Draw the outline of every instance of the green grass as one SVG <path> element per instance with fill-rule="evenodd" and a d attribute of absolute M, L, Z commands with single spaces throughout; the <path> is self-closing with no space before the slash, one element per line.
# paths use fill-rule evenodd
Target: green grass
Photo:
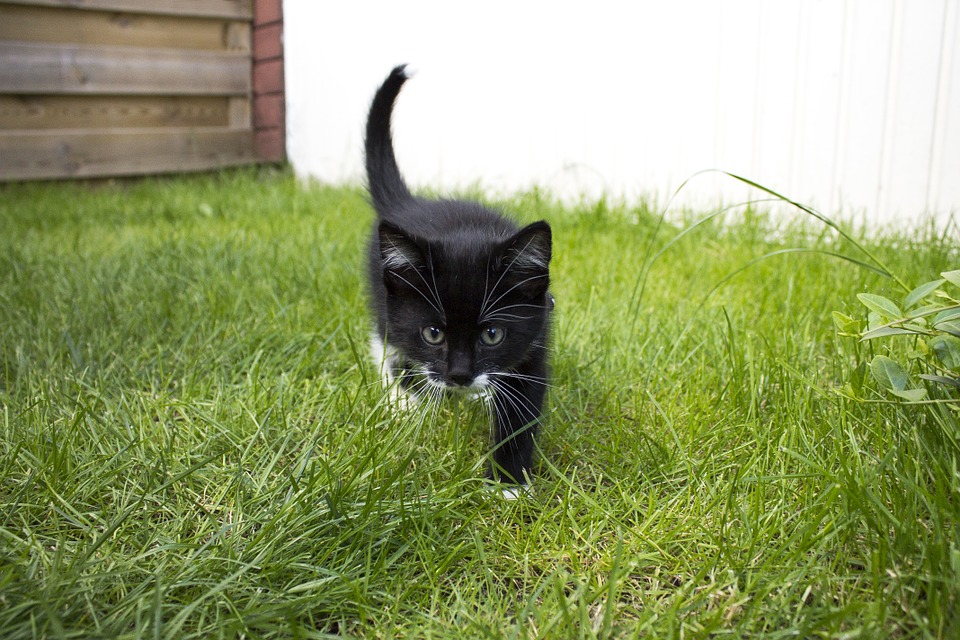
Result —
<path fill-rule="evenodd" d="M 596 202 L 568 208 L 535 191 L 504 204 L 523 220 L 550 219 L 555 234 L 553 381 L 534 492 L 510 503 L 482 489 L 488 431 L 480 409 L 455 402 L 430 413 L 390 414 L 369 362 L 362 254 L 372 214 L 360 190 L 299 185 L 288 173 L 265 170 L 104 185 L 40 184 L 0 187 L 0 637 L 396 637 L 441 638 L 714 637 L 953 638 L 960 632 L 960 479 L 955 434 L 938 431 L 924 407 L 854 402 L 837 393 L 854 365 L 855 344 L 835 334 L 830 312 L 862 313 L 855 294 L 868 291 L 902 297 L 894 282 L 824 252 L 860 253 L 810 217 L 793 220 L 742 208 L 707 222 L 670 245 L 645 273 L 644 248 L 658 251 L 707 211 L 658 228 L 651 212 Z M 908 283 L 918 284 L 960 264 L 956 241 L 929 230 L 854 236 Z M 763 259 L 712 289 L 758 256 L 791 246 L 816 250 Z"/>

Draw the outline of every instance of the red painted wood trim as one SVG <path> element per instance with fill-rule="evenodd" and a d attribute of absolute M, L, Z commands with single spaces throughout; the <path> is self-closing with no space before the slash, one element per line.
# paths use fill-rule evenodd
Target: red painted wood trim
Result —
<path fill-rule="evenodd" d="M 254 25 L 264 24 L 274 22 L 282 22 L 282 11 L 281 0 L 254 0 Z"/>
<path fill-rule="evenodd" d="M 281 162 L 286 159 L 285 144 L 284 67 L 282 39 L 283 35 L 283 21 L 281 0 L 254 0 L 253 12 L 252 111 L 255 146 L 258 159 L 270 162 Z"/>

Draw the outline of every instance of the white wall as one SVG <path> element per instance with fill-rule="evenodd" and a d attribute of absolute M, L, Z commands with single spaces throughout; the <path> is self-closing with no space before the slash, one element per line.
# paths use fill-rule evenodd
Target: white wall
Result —
<path fill-rule="evenodd" d="M 655 196 L 662 204 L 684 180 L 700 170 L 716 168 L 738 173 L 834 214 L 907 224 L 922 214 L 960 212 L 960 3 L 956 0 L 730 0 L 685 0 L 666 2 L 489 0 L 485 3 L 284 0 L 288 153 L 297 174 L 332 182 L 362 181 L 362 127 L 372 93 L 394 64 L 407 62 L 418 71 L 400 97 L 394 123 L 398 161 L 410 184 L 447 190 L 477 184 L 497 192 L 542 185 L 561 195 Z M 680 202 L 700 206 L 740 198 L 744 189 L 715 175 L 697 177 L 682 193 Z"/>

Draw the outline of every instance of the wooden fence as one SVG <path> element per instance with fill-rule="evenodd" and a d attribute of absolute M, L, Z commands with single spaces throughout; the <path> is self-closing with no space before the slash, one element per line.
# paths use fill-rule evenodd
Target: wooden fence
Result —
<path fill-rule="evenodd" d="M 268 134 L 257 148 L 254 118 L 254 100 L 262 97 L 277 102 L 276 80 L 254 96 L 254 0 L 0 0 L 0 180 L 130 175 L 209 169 L 283 157 L 282 142 L 277 149 L 277 117 L 282 134 L 282 57 L 269 49 L 280 46 L 280 31 L 273 34 L 277 42 L 261 37 L 261 47 L 268 48 L 267 60 L 280 60 L 280 71 L 268 65 L 269 76 L 279 77 L 281 108 L 268 110 L 256 128 Z M 279 27 L 279 0 L 265 3 L 278 9 L 276 18 L 267 15 L 268 28 Z"/>

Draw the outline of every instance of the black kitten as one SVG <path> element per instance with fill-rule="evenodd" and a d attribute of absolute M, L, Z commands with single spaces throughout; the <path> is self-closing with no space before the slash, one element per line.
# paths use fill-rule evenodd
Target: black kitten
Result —
<path fill-rule="evenodd" d="M 492 475 L 496 479 L 524 485 L 530 474 L 535 435 L 540 419 L 547 383 L 547 353 L 548 321 L 554 298 L 548 293 L 551 231 L 546 221 L 535 222 L 521 229 L 510 220 L 476 203 L 452 200 L 428 200 L 411 195 L 399 171 L 393 150 L 390 121 L 395 99 L 407 78 L 403 65 L 394 69 L 375 95 L 368 117 L 365 145 L 369 192 L 379 218 L 370 243 L 368 261 L 373 310 L 377 322 L 372 347 L 389 383 L 395 381 L 413 397 L 453 389 L 467 390 L 487 399 L 495 419 Z"/>

